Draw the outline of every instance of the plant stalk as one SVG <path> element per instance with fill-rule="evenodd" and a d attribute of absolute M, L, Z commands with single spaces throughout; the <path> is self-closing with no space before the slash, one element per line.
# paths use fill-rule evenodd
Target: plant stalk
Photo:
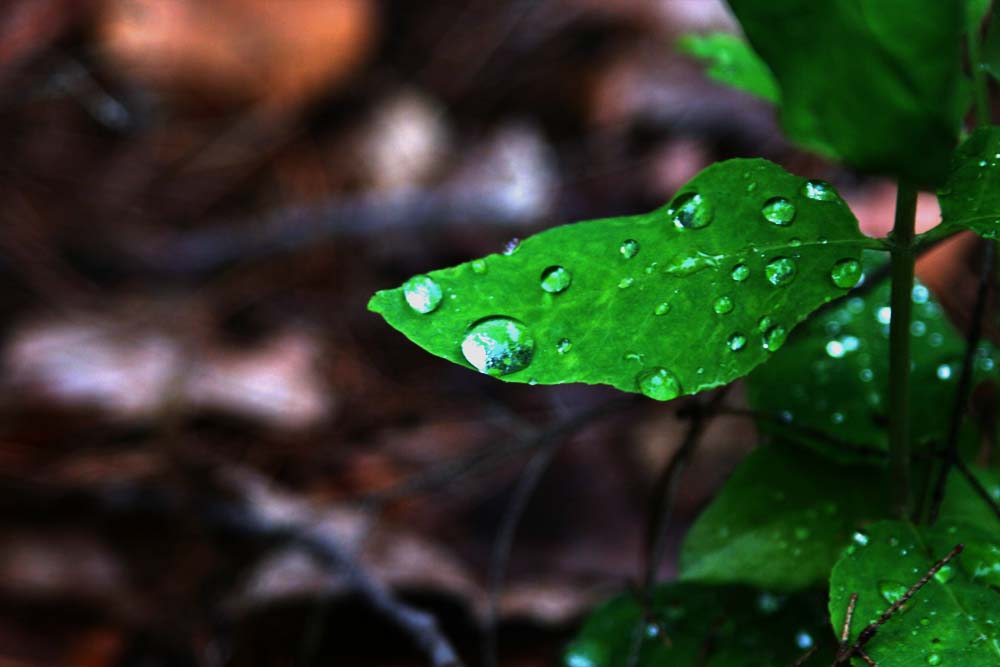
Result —
<path fill-rule="evenodd" d="M 895 218 L 891 238 L 891 295 L 889 397 L 889 471 L 894 511 L 901 518 L 908 518 L 911 506 L 910 473 L 911 444 L 910 423 L 910 330 L 915 257 L 915 222 L 917 191 L 912 185 L 900 182 L 897 191 Z"/>

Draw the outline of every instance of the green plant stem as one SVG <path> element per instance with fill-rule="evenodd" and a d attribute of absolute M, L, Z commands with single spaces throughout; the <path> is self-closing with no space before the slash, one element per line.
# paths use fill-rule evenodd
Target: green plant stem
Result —
<path fill-rule="evenodd" d="M 913 186 L 900 182 L 897 192 L 894 226 L 892 231 L 891 270 L 892 281 L 891 297 L 889 395 L 889 471 L 894 510 L 902 519 L 908 517 L 911 504 L 910 479 L 910 356 L 910 329 L 915 256 L 914 245 L 917 192 Z"/>

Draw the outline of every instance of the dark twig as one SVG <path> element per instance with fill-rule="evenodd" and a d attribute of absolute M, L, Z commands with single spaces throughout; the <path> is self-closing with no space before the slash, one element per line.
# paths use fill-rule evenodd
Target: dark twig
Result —
<path fill-rule="evenodd" d="M 944 557 L 932 566 L 919 581 L 909 588 L 905 593 L 880 615 L 878 619 L 864 628 L 859 634 L 857 640 L 852 644 L 848 645 L 846 639 L 849 635 L 857 594 L 853 592 L 849 602 L 841 637 L 841 643 L 834 662 L 831 667 L 837 667 L 848 663 L 851 657 L 859 657 L 873 667 L 877 667 L 876 663 L 870 658 L 864 650 L 864 646 L 877 634 L 878 630 L 926 584 L 935 574 L 964 549 L 964 545 L 958 544 Z"/>
<path fill-rule="evenodd" d="M 995 254 L 995 245 L 989 241 L 985 246 L 976 299 L 966 339 L 966 344 L 961 373 L 955 396 L 941 467 L 932 492 L 932 500 L 928 516 L 928 522 L 931 526 L 936 522 L 944 496 L 949 473 L 958 459 L 958 439 L 961 423 L 967 408 L 972 382 L 975 353 L 979 343 L 988 296 L 992 283 Z"/>
<path fill-rule="evenodd" d="M 497 630 L 499 611 L 499 600 L 513 544 L 515 533 L 529 501 L 564 440 L 560 438 L 553 438 L 543 444 L 532 456 L 521 475 L 503 517 L 502 523 L 491 553 L 489 573 L 489 604 L 486 622 L 483 654 L 484 664 L 488 667 L 496 667 L 498 663 L 498 651 Z"/>

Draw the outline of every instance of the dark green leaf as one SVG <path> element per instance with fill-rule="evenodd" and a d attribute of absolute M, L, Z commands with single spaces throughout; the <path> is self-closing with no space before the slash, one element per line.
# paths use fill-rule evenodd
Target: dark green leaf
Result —
<path fill-rule="evenodd" d="M 748 380 L 749 403 L 758 411 L 779 417 L 778 422 L 762 421 L 761 427 L 793 435 L 842 460 L 858 460 L 863 453 L 850 445 L 887 450 L 889 290 L 887 281 L 862 296 L 854 296 L 821 313 L 802 326 L 780 352 L 753 373 Z M 948 411 L 953 404 L 966 343 L 922 284 L 914 285 L 911 351 L 914 367 L 911 377 L 913 390 L 912 431 L 918 444 L 943 443 L 948 429 Z M 976 380 L 997 376 L 995 348 L 982 342 L 976 357 Z M 842 447 L 828 442 L 814 431 L 846 443 Z"/>
<path fill-rule="evenodd" d="M 993 0 L 965 0 L 966 18 L 966 22 L 967 30 L 972 31 L 980 28 L 992 4 Z"/>
<path fill-rule="evenodd" d="M 964 229 L 972 230 L 986 238 L 995 239 L 1000 235 L 1000 126 L 977 129 L 956 151 L 948 179 L 938 194 L 943 222 L 924 236 L 931 238 L 939 238 Z"/>
<path fill-rule="evenodd" d="M 961 55 L 961 41 L 965 20 L 963 3 L 934 0 L 830 0 L 823 2 L 800 0 L 728 0 L 755 51 L 765 61 L 777 79 L 781 93 L 782 123 L 792 140 L 863 170 L 891 173 L 918 184 L 937 184 L 943 181 L 967 100 Z"/>
<path fill-rule="evenodd" d="M 725 384 L 749 372 L 781 344 L 792 327 L 820 305 L 845 293 L 859 277 L 861 248 L 874 242 L 860 234 L 854 216 L 830 186 L 793 176 L 770 162 L 758 160 L 731 160 L 711 166 L 682 188 L 670 205 L 648 214 L 586 222 L 554 228 L 525 240 L 516 251 L 433 272 L 404 288 L 378 292 L 368 306 L 423 348 L 446 359 L 510 381 L 549 384 L 575 382 L 607 384 L 663 400 Z"/>
<path fill-rule="evenodd" d="M 972 485 L 954 468 L 950 474 L 938 521 L 943 524 L 950 522 L 965 523 L 1000 535 L 1000 520 L 990 506 L 974 489 Z M 992 470 L 973 467 L 972 472 L 995 503 L 1000 503 L 1000 474 Z"/>
<path fill-rule="evenodd" d="M 1000 80 L 1000 21 L 995 14 L 991 19 L 986 34 L 985 38 L 982 44 L 980 54 L 981 66 L 995 79 Z"/>
<path fill-rule="evenodd" d="M 567 667 L 626 667 L 636 632 L 645 633 L 636 667 L 651 667 L 700 665 L 704 667 L 770 667 L 790 664 L 800 657 L 815 643 L 821 648 L 812 658 L 817 664 L 828 665 L 833 654 L 822 602 L 813 594 L 785 597 L 741 587 L 717 587 L 683 583 L 673 583 L 658 587 L 646 615 L 633 596 L 619 596 L 596 608 L 566 652 L 563 663 Z"/>
<path fill-rule="evenodd" d="M 866 652 L 881 665 L 931 665 L 971 667 L 994 667 L 1000 663 L 1000 592 L 989 587 L 990 572 L 1000 573 L 1000 547 L 996 544 L 998 533 L 959 523 L 940 524 L 933 528 L 919 528 L 905 522 L 883 522 L 872 526 L 849 547 L 832 571 L 830 589 L 830 613 L 833 627 L 839 634 L 851 592 L 859 595 L 850 637 L 855 640 L 866 624 L 875 619 L 957 544 L 964 543 L 966 550 L 914 595 L 897 614 L 888 620 L 866 646 Z"/>
<path fill-rule="evenodd" d="M 678 47 L 684 53 L 694 56 L 707 64 L 706 73 L 711 79 L 774 103 L 778 102 L 780 94 L 773 76 L 767 66 L 743 39 L 729 33 L 712 33 L 704 35 L 685 35 L 679 42 Z"/>
<path fill-rule="evenodd" d="M 888 508 L 883 469 L 877 466 L 835 464 L 818 454 L 783 443 L 759 447 L 742 462 L 708 508 L 701 515 L 687 534 L 681 553 L 681 575 L 682 579 L 715 583 L 743 583 L 773 590 L 797 590 L 824 583 L 851 534 L 866 520 L 886 517 Z"/>

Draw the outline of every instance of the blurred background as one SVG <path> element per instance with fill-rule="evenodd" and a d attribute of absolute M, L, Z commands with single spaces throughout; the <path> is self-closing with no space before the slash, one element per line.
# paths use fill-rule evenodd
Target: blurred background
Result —
<path fill-rule="evenodd" d="M 873 235 L 890 225 L 894 188 L 883 180 L 858 176 L 795 149 L 784 140 L 768 104 L 712 83 L 674 44 L 683 33 L 736 30 L 722 0 L 5 0 L 0 12 L 0 666 L 425 665 L 430 661 L 406 613 L 429 613 L 467 665 L 480 664 L 491 569 L 510 546 L 509 566 L 497 601 L 502 665 L 552 665 L 590 605 L 638 579 L 651 487 L 686 430 L 685 399 L 665 405 L 629 398 L 599 387 L 507 385 L 425 354 L 365 309 L 369 296 L 417 273 L 499 251 L 512 240 L 563 222 L 651 210 L 713 160 L 758 155 L 837 186 Z M 673 544 L 755 438 L 751 422 L 733 416 L 714 421 L 683 482 L 670 535 Z M 931 258 L 921 273 L 961 317 L 963 285 L 976 283 L 964 263 Z M 939 251 L 964 259 L 976 246 L 961 238 Z M 537 451 L 553 458 L 530 499 L 527 482 L 541 471 Z M 921 200 L 922 225 L 937 221 L 932 196 Z M 738 385 L 726 401 L 741 405 Z"/>

